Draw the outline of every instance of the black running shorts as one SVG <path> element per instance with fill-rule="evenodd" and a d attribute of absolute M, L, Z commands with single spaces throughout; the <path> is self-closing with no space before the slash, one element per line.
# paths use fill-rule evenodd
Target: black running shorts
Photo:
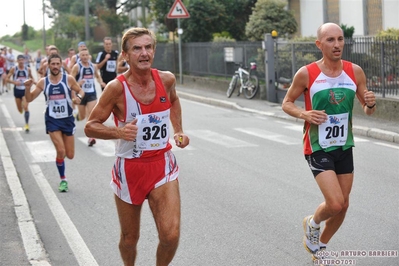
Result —
<path fill-rule="evenodd" d="M 309 167 L 315 177 L 322 172 L 327 171 L 325 170 L 330 170 L 334 171 L 337 175 L 344 174 L 353 173 L 354 169 L 353 157 L 353 153 L 352 148 L 350 148 L 344 151 L 340 148 L 329 152 L 326 152 L 322 150 L 314 152 L 310 155 L 305 155 L 305 159 L 307 160 Z"/>

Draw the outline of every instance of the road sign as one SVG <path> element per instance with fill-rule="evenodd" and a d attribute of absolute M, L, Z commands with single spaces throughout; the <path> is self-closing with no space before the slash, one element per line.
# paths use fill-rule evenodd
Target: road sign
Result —
<path fill-rule="evenodd" d="M 167 16 L 168 19 L 185 18 L 189 18 L 190 16 L 187 10 L 181 0 L 175 0 L 175 1 Z"/>

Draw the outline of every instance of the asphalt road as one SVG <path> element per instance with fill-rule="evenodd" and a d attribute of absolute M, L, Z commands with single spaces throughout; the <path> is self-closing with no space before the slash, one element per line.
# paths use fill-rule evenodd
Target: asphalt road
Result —
<path fill-rule="evenodd" d="M 301 125 L 295 122 L 234 110 L 221 108 L 181 99 L 183 110 L 183 125 L 191 140 L 190 146 L 183 150 L 173 148 L 181 170 L 179 179 L 182 199 L 182 228 L 180 246 L 172 265 L 179 266 L 196 265 L 200 266 L 261 265 L 312 265 L 311 259 L 302 246 L 302 220 L 305 215 L 311 214 L 321 201 L 322 197 L 302 155 Z M 58 193 L 59 178 L 54 161 L 55 151 L 44 129 L 44 97 L 40 96 L 30 105 L 31 115 L 31 131 L 28 135 L 20 129 L 24 124 L 22 115 L 17 112 L 11 93 L 0 97 L 0 124 L 11 157 L 27 199 L 37 234 L 46 256 L 43 260 L 53 265 L 122 265 L 118 251 L 119 227 L 111 190 L 109 186 L 111 168 L 113 164 L 113 141 L 98 141 L 94 147 L 88 147 L 83 131 L 84 122 L 77 122 L 76 145 L 76 157 L 71 161 L 66 159 L 66 174 L 70 184 L 70 192 Z M 393 250 L 397 252 L 399 245 L 399 226 L 397 193 L 399 185 L 397 176 L 399 144 L 364 137 L 356 138 L 355 159 L 355 180 L 346 221 L 328 248 L 333 251 L 356 251 Z M 155 265 L 155 255 L 157 236 L 151 213 L 145 202 L 142 217 L 142 226 L 137 265 Z M 398 257 L 339 257 L 362 265 L 399 265 Z M 10 207 L 11 203 L 1 201 L 1 208 Z"/>

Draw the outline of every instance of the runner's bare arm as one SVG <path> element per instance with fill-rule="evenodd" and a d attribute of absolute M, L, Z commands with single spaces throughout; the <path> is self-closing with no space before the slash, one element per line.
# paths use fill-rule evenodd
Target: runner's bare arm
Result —
<path fill-rule="evenodd" d="M 95 76 L 101 87 L 105 87 L 106 85 L 103 81 L 103 80 L 98 69 L 96 65 L 94 65 L 94 68 Z"/>
<path fill-rule="evenodd" d="M 356 64 L 352 64 L 357 84 L 356 83 L 357 87 L 356 95 L 362 107 L 365 114 L 370 115 L 374 113 L 376 109 L 376 102 L 374 92 L 370 91 L 368 91 L 366 84 L 366 77 L 364 72 L 362 68 Z"/>
<path fill-rule="evenodd" d="M 68 84 L 69 84 L 72 91 L 72 100 L 74 104 L 80 104 L 82 98 L 84 97 L 85 93 L 83 89 L 79 85 L 76 81 L 75 78 L 70 75 L 68 75 Z M 78 97 L 77 98 L 77 94 L 79 94 L 81 98 Z"/>
<path fill-rule="evenodd" d="M 69 66 L 68 66 L 71 70 L 73 68 L 76 63 L 76 55 L 73 55 L 69 63 Z"/>
<path fill-rule="evenodd" d="M 108 83 L 97 103 L 90 114 L 84 129 L 86 136 L 94 138 L 105 139 L 123 139 L 129 141 L 133 141 L 137 135 L 137 127 L 136 125 L 137 119 L 123 127 L 119 128 L 114 126 L 103 125 L 113 111 L 115 117 L 120 120 L 124 120 L 124 104 L 125 104 L 122 84 L 118 80 L 114 80 Z"/>
<path fill-rule="evenodd" d="M 171 104 L 170 113 L 170 118 L 174 132 L 174 138 L 175 142 L 178 147 L 183 148 L 189 144 L 189 140 L 188 136 L 184 134 L 183 130 L 182 121 L 182 111 L 180 101 L 175 88 L 176 84 L 176 79 L 174 75 L 170 72 L 166 71 L 159 71 L 160 76 L 163 82 L 165 88 L 168 93 Z"/>
<path fill-rule="evenodd" d="M 314 124 L 319 125 L 326 121 L 327 116 L 324 110 L 312 110 L 306 111 L 305 109 L 301 108 L 294 103 L 307 88 L 308 86 L 309 75 L 306 67 L 301 67 L 294 76 L 293 81 L 290 87 L 287 92 L 283 101 L 282 106 L 283 111 L 292 116 L 296 118 L 302 119 L 310 123 Z"/>
<path fill-rule="evenodd" d="M 36 84 L 35 88 L 31 91 L 31 88 L 34 83 L 33 79 L 28 79 L 24 82 L 25 88 L 25 98 L 27 102 L 31 102 L 38 97 L 43 90 L 44 88 L 44 82 L 45 78 L 41 78 Z"/>

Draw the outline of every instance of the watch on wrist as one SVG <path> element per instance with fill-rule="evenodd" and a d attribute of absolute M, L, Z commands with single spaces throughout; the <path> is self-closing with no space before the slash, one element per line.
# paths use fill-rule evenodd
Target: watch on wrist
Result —
<path fill-rule="evenodd" d="M 374 108 L 376 105 L 376 103 L 375 103 L 371 106 L 370 106 L 366 104 L 365 105 L 370 109 Z"/>

